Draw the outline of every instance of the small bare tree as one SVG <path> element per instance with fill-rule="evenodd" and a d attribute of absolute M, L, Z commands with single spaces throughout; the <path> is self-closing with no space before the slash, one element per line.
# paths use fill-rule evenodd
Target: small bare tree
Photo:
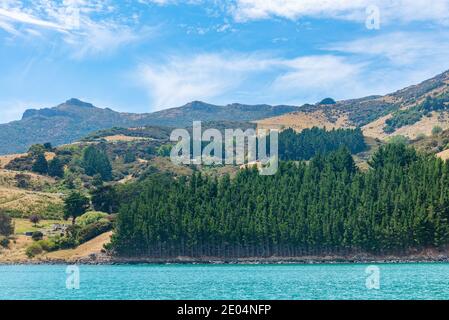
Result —
<path fill-rule="evenodd" d="M 33 223 L 34 225 L 35 228 L 39 222 L 40 222 L 41 218 L 39 215 L 35 214 L 34 214 L 30 216 L 29 221 Z"/>

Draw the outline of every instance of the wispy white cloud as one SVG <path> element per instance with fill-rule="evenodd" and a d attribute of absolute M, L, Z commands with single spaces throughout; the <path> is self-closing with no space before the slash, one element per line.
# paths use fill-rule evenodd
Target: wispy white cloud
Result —
<path fill-rule="evenodd" d="M 2 29 L 11 34 L 15 36 L 19 36 L 20 34 L 16 29 L 13 24 L 9 23 L 10 22 L 0 20 L 0 29 Z"/>
<path fill-rule="evenodd" d="M 372 93 L 380 94 L 387 93 L 406 86 L 418 83 L 448 69 L 449 69 L 449 32 L 416 32 L 404 32 L 388 33 L 329 45 L 326 49 L 330 50 L 333 54 L 342 55 L 353 61 L 364 61 L 367 65 L 366 72 L 363 73 L 361 80 L 368 88 L 372 88 Z"/>
<path fill-rule="evenodd" d="M 342 57 L 327 55 L 310 56 L 288 59 L 258 54 L 248 55 L 228 54 L 203 54 L 187 57 L 176 56 L 170 58 L 164 63 L 153 63 L 142 65 L 139 69 L 137 76 L 142 84 L 148 91 L 155 109 L 161 109 L 180 105 L 193 100 L 203 100 L 215 102 L 227 102 L 244 99 L 245 92 L 251 92 L 252 102 L 257 95 L 261 102 L 274 103 L 295 103 L 312 102 L 328 95 L 334 95 L 339 98 L 348 98 L 348 93 L 371 94 L 373 89 L 365 86 L 361 80 L 365 65 L 361 63 L 354 63 Z"/>
<path fill-rule="evenodd" d="M 44 28 L 54 29 L 60 31 L 64 31 L 64 27 L 56 23 L 36 18 L 26 13 L 16 10 L 18 9 L 12 10 L 7 10 L 0 8 L 0 17 L 8 21 L 13 22 L 17 22 Z"/>
<path fill-rule="evenodd" d="M 156 109 L 161 109 L 166 107 L 179 105 L 194 100 L 205 100 L 212 99 L 231 91 L 235 90 L 254 73 L 267 69 L 273 62 L 273 61 L 249 55 L 244 56 L 228 54 L 201 54 L 195 56 L 187 57 L 173 56 L 167 59 L 164 64 L 156 63 L 145 64 L 140 67 L 137 75 L 141 82 L 148 90 Z"/>
<path fill-rule="evenodd" d="M 141 28 L 138 32 L 130 26 L 122 25 L 118 25 L 112 22 L 97 23 L 84 19 L 83 24 L 84 27 L 77 32 L 68 34 L 64 37 L 64 41 L 74 49 L 72 52 L 72 56 L 76 58 L 83 58 L 87 56 L 102 54 L 108 54 L 113 52 L 119 48 L 128 44 L 136 42 L 144 38 L 150 38 L 153 34 L 154 29 L 149 27 L 147 28 Z"/>
<path fill-rule="evenodd" d="M 359 55 L 384 58 L 396 65 L 412 65 L 417 63 L 421 64 L 425 62 L 436 63 L 441 63 L 446 60 L 449 65 L 447 58 L 449 55 L 449 32 L 427 32 L 423 33 L 419 32 L 399 32 L 383 34 L 375 36 L 357 39 L 350 41 L 329 45 L 326 49 L 334 51 Z"/>
<path fill-rule="evenodd" d="M 163 5 L 174 4 L 178 2 L 177 0 L 138 0 L 139 3 L 144 4 L 150 4 Z"/>
<path fill-rule="evenodd" d="M 139 3 L 144 4 L 154 4 L 162 6 L 177 4 L 183 3 L 188 4 L 194 5 L 201 4 L 205 2 L 205 0 L 138 0 Z M 212 0 L 208 0 L 210 1 Z"/>
<path fill-rule="evenodd" d="M 287 58 L 258 53 L 248 54 L 231 54 L 227 53 L 203 54 L 192 56 L 172 56 L 165 61 L 142 65 L 138 75 L 149 94 L 156 109 L 177 106 L 193 100 L 206 100 L 219 103 L 223 102 L 240 101 L 244 102 L 247 95 L 251 102 L 300 104 L 307 102 L 312 103 L 327 96 L 331 96 L 337 99 L 346 99 L 378 94 L 385 94 L 425 80 L 449 68 L 449 32 L 432 33 L 401 32 L 386 34 L 331 44 L 322 49 L 321 54 Z"/>
<path fill-rule="evenodd" d="M 60 1 L 38 0 L 24 4 L 21 0 L 16 1 L 7 1 L 0 3 L 0 28 L 15 36 L 42 36 L 42 32 L 55 32 L 64 44 L 68 44 L 72 57 L 79 58 L 94 54 L 110 53 L 121 46 L 137 41 L 152 34 L 150 27 L 138 28 L 133 17 L 125 19 L 116 14 L 116 9 L 113 2 L 109 0 L 64 0 Z"/>
<path fill-rule="evenodd" d="M 304 17 L 311 17 L 340 19 L 351 20 L 364 20 L 366 17 L 366 7 L 374 5 L 379 7 L 383 23 L 400 20 L 404 22 L 421 21 L 431 21 L 445 24 L 449 22 L 449 0 L 435 0 L 433 1 L 423 0 L 315 0 L 247 0 L 235 0 L 234 4 L 229 9 L 238 21 L 265 19 L 273 17 L 281 17 L 289 19 L 296 19 Z"/>
<path fill-rule="evenodd" d="M 350 89 L 354 94 L 354 87 L 363 72 L 364 64 L 352 62 L 348 59 L 332 55 L 318 55 L 312 56 L 299 57 L 291 60 L 283 60 L 278 62 L 287 68 L 285 72 L 278 74 L 274 80 L 271 89 L 277 95 L 292 96 L 292 93 L 299 92 L 304 100 L 314 99 L 318 96 L 331 95 L 337 95 L 341 99 L 343 90 Z M 314 102 L 313 100 L 307 102 Z"/>

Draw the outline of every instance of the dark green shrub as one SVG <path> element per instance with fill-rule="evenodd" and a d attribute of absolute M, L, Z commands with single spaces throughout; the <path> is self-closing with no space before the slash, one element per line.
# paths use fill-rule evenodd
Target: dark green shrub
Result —
<path fill-rule="evenodd" d="M 88 225 L 81 229 L 79 233 L 79 243 L 83 243 L 88 241 L 102 234 L 111 230 L 112 228 L 112 222 L 105 220 L 104 220 Z"/>
<path fill-rule="evenodd" d="M 47 174 L 48 172 L 48 163 L 46 159 L 44 154 L 43 153 L 38 155 L 33 165 L 32 170 L 34 172 L 41 174 Z"/>
<path fill-rule="evenodd" d="M 55 244 L 58 249 L 70 249 L 75 247 L 78 245 L 78 241 L 74 238 L 70 237 L 62 237 L 55 239 Z"/>
<path fill-rule="evenodd" d="M 50 239 L 45 239 L 47 240 L 41 240 L 37 242 L 42 248 L 45 251 L 50 252 L 55 251 L 59 249 L 59 247 L 56 242 Z"/>
<path fill-rule="evenodd" d="M 56 157 L 48 163 L 48 173 L 50 176 L 57 177 L 61 178 L 64 177 L 64 164 L 60 160 L 58 157 Z"/>
<path fill-rule="evenodd" d="M 0 235 L 6 236 L 6 237 L 14 233 L 14 225 L 11 216 L 5 212 L 4 212 L 0 210 Z"/>
<path fill-rule="evenodd" d="M 336 101 L 333 99 L 328 97 L 328 98 L 323 99 L 319 104 L 324 105 L 331 105 L 336 104 Z"/>
<path fill-rule="evenodd" d="M 437 135 L 442 134 L 440 133 L 444 130 L 439 126 L 434 126 L 432 129 L 432 135 L 435 135 L 433 136 Z"/>
<path fill-rule="evenodd" d="M 15 175 L 16 184 L 18 188 L 22 188 L 25 189 L 30 187 L 31 185 L 31 177 L 28 175 L 20 173 L 19 173 Z"/>
<path fill-rule="evenodd" d="M 8 248 L 10 243 L 10 240 L 6 237 L 0 236 L 0 246 L 4 248 Z"/>
<path fill-rule="evenodd" d="M 83 227 L 84 227 L 90 224 L 95 223 L 103 219 L 106 219 L 108 216 L 108 214 L 103 212 L 93 211 L 91 211 L 84 214 L 80 217 L 77 220 L 77 224 Z"/>
<path fill-rule="evenodd" d="M 43 250 L 40 244 L 36 242 L 32 244 L 26 249 L 26 255 L 30 258 L 31 258 L 37 255 L 42 253 L 43 251 Z"/>
<path fill-rule="evenodd" d="M 124 156 L 124 163 L 127 164 L 132 163 L 136 161 L 136 157 L 135 153 L 131 152 L 127 152 Z"/>
<path fill-rule="evenodd" d="M 43 234 L 43 233 L 39 231 L 35 231 L 34 233 L 33 231 L 32 238 L 35 242 L 36 241 L 42 240 L 44 235 Z"/>

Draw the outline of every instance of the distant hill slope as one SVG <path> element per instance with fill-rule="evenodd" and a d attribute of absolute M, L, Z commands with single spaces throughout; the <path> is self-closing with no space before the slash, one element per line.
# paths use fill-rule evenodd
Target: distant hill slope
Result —
<path fill-rule="evenodd" d="M 209 104 L 198 101 L 195 101 L 178 108 L 173 108 L 164 110 L 149 114 L 143 115 L 140 120 L 151 125 L 156 125 L 182 127 L 191 126 L 193 120 L 210 121 L 251 121 L 269 117 L 277 116 L 283 114 L 299 110 L 299 107 L 295 106 L 282 105 L 274 106 L 264 104 L 256 105 L 248 105 L 235 103 L 223 106 Z"/>
<path fill-rule="evenodd" d="M 291 127 L 298 130 L 315 126 L 331 128 L 350 127 L 361 126 L 365 135 L 382 139 L 393 135 L 402 134 L 414 138 L 418 133 L 429 134 L 433 126 L 438 125 L 444 128 L 449 128 L 449 70 L 419 84 L 408 87 L 384 96 L 372 96 L 356 99 L 338 101 L 334 104 L 325 104 L 305 105 L 295 112 L 256 121 L 258 127 L 269 128 Z M 431 102 L 424 106 L 425 100 L 431 98 Z M 388 121 L 391 117 L 393 120 Z"/>
<path fill-rule="evenodd" d="M 257 105 L 232 104 L 221 106 L 195 101 L 180 107 L 168 109 L 152 113 L 137 114 L 116 112 L 108 108 L 102 109 L 76 99 L 71 99 L 55 107 L 36 110 L 26 110 L 21 120 L 0 125 L 0 154 L 18 153 L 23 152 L 32 144 L 50 142 L 55 145 L 70 143 L 99 130 L 120 127 L 162 126 L 169 127 L 189 127 L 195 119 L 207 122 L 244 122 L 253 121 L 261 128 L 278 128 L 291 127 L 298 130 L 315 126 L 331 128 L 350 127 L 361 127 L 366 136 L 384 139 L 394 135 L 401 134 L 414 138 L 421 133 L 428 135 L 436 124 L 444 129 L 449 129 L 449 70 L 439 75 L 423 82 L 384 96 L 372 96 L 335 102 L 329 98 L 315 105 L 307 104 L 299 107 L 286 105 L 272 106 L 263 104 Z"/>
<path fill-rule="evenodd" d="M 102 109 L 77 99 L 71 99 L 53 108 L 26 110 L 21 120 L 15 121 L 5 124 L 0 124 L 0 154 L 4 154 L 24 152 L 31 144 L 50 142 L 54 145 L 70 143 L 83 137 L 95 131 L 115 127 L 134 127 L 150 125 L 157 126 L 184 127 L 191 126 L 193 120 L 210 121 L 250 121 L 275 116 L 294 111 L 298 107 L 290 106 L 250 105 L 234 104 L 223 106 L 218 106 L 196 101 L 181 107 L 145 114 L 119 113 L 108 108 Z"/>

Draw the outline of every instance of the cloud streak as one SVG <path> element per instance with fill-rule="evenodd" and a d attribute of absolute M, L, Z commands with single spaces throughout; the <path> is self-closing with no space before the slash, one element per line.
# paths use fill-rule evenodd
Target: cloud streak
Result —
<path fill-rule="evenodd" d="M 362 72 L 363 64 L 354 64 L 344 58 L 331 55 L 323 55 L 300 57 L 292 59 L 287 59 L 259 54 L 246 55 L 225 53 L 227 54 L 201 54 L 188 57 L 172 56 L 164 63 L 151 63 L 142 65 L 139 69 L 137 76 L 140 80 L 140 84 L 146 88 L 152 100 L 155 110 L 181 105 L 187 102 L 195 100 L 205 100 L 217 103 L 235 101 L 241 101 L 245 99 L 245 93 L 250 93 L 254 101 L 254 96 L 258 96 L 261 102 L 281 103 L 294 102 L 299 103 L 313 101 L 331 93 L 341 97 L 342 91 L 350 87 L 353 93 Z"/>
<path fill-rule="evenodd" d="M 448 60 L 449 52 L 449 32 L 434 32 L 430 33 L 414 32 L 395 32 L 393 33 L 383 34 L 370 37 L 362 38 L 346 42 L 333 44 L 324 49 L 338 52 L 354 54 L 364 56 L 381 57 L 396 65 L 412 65 L 418 62 L 421 64 L 426 61 L 434 63 L 436 62 L 441 63 Z"/>
<path fill-rule="evenodd" d="M 10 22 L 17 22 L 36 26 L 45 28 L 54 29 L 60 31 L 64 31 L 64 27 L 58 24 L 51 22 L 39 19 L 32 16 L 23 12 L 17 11 L 10 11 L 0 8 L 0 16 Z"/>
<path fill-rule="evenodd" d="M 64 44 L 69 45 L 72 58 L 83 58 L 87 56 L 110 53 L 122 46 L 139 40 L 152 34 L 150 27 L 140 28 L 131 23 L 132 19 L 123 19 L 114 15 L 116 9 L 111 1 L 105 0 L 94 0 L 90 1 L 80 0 L 67 0 L 59 1 L 37 0 L 25 5 L 20 1 L 6 1 L 0 5 L 0 28 L 12 35 L 17 37 L 24 36 L 37 36 L 54 31 Z M 49 35 L 54 39 L 55 33 Z"/>
<path fill-rule="evenodd" d="M 156 109 L 161 109 L 165 107 L 179 105 L 186 102 L 194 100 L 212 99 L 220 96 L 228 92 L 235 90 L 254 73 L 266 70 L 273 62 L 270 60 L 258 59 L 253 56 L 243 56 L 224 54 L 202 54 L 189 57 L 171 56 L 164 64 L 156 63 L 144 64 L 139 69 L 138 74 L 141 84 L 147 88 Z"/>
<path fill-rule="evenodd" d="M 264 0 L 236 0 L 230 8 L 231 12 L 237 21 L 244 22 L 244 21 L 266 19 L 274 17 L 280 17 L 290 19 L 297 19 L 305 17 L 326 18 L 338 19 L 356 21 L 362 21 L 366 19 L 366 8 L 373 5 L 379 7 L 383 22 L 402 21 L 402 22 L 425 21 L 430 21 L 442 24 L 449 24 L 449 0 L 437 0 L 433 1 L 421 0 L 336 0 L 332 1 L 326 0 L 272 0 L 268 1 Z"/>
<path fill-rule="evenodd" d="M 206 100 L 216 103 L 225 103 L 235 101 L 254 103 L 292 104 L 313 103 L 327 96 L 331 96 L 337 99 L 346 99 L 378 94 L 385 94 L 412 84 L 416 84 L 449 68 L 449 32 L 441 32 L 430 35 L 425 32 L 396 32 L 331 44 L 321 49 L 321 54 L 301 56 L 290 58 L 274 56 L 255 52 L 251 54 L 233 53 L 214 53 L 185 56 L 179 55 L 169 57 L 163 61 L 144 64 L 139 68 L 138 77 L 151 98 L 155 109 L 177 106 L 193 100 Z"/>

